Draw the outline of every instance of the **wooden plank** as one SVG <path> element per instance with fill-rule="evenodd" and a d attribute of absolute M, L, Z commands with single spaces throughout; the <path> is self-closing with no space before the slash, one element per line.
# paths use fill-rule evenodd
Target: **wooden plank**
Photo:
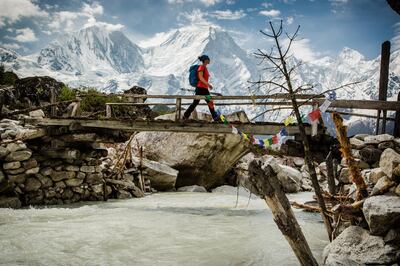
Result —
<path fill-rule="evenodd" d="M 400 110 L 398 110 L 396 111 L 395 120 L 394 131 L 393 135 L 396 137 L 400 137 Z M 398 97 L 397 99 L 400 104 L 400 93 L 399 91 Z"/>
<path fill-rule="evenodd" d="M 378 116 L 364 114 L 348 112 L 342 112 L 334 110 L 329 110 L 329 109 L 325 112 L 330 113 L 337 113 L 341 115 L 345 115 L 361 117 L 372 118 L 376 119 L 377 117 Z M 388 117 L 387 120 L 391 121 L 395 121 L 395 118 Z"/>
<path fill-rule="evenodd" d="M 379 91 L 379 100 L 384 101 L 388 100 L 387 99 L 388 78 L 389 74 L 390 51 L 390 46 L 391 46 L 389 41 L 385 41 L 382 45 L 381 52 L 381 63 L 380 70 Z M 386 123 L 387 111 L 383 109 L 382 128 L 381 132 L 382 134 L 386 133 Z"/>
<path fill-rule="evenodd" d="M 244 100 L 267 99 L 290 99 L 290 95 L 286 93 L 278 93 L 271 95 L 256 95 L 252 96 L 246 95 L 240 95 L 218 96 L 212 96 L 212 100 Z M 159 99 L 174 99 L 178 98 L 185 99 L 200 99 L 200 100 L 204 99 L 204 96 L 196 95 L 152 95 L 132 94 L 125 94 L 123 95 L 135 98 Z M 300 95 L 296 95 L 297 99 L 326 98 L 323 95 L 319 96 L 315 94 L 302 94 Z"/>
<path fill-rule="evenodd" d="M 54 88 L 51 88 L 50 93 L 50 102 L 51 104 L 55 104 L 56 102 L 56 96 Z M 53 117 L 57 115 L 56 111 L 57 111 L 56 107 L 57 106 L 53 105 L 51 107 L 51 116 L 53 116 Z"/>
<path fill-rule="evenodd" d="M 336 100 L 331 103 L 330 107 L 333 108 L 348 108 L 357 109 L 378 110 L 400 110 L 400 102 L 394 101 L 385 101 L 363 100 Z M 317 99 L 315 100 L 320 106 L 324 101 L 324 99 Z"/>
<path fill-rule="evenodd" d="M 230 106 L 247 105 L 268 106 L 290 106 L 293 104 L 290 102 L 239 102 L 235 102 L 227 103 L 223 102 L 219 102 L 215 105 L 222 106 Z M 176 106 L 176 103 L 107 103 L 107 105 L 126 106 Z M 312 103 L 303 101 L 304 102 L 299 102 L 299 104 L 308 105 L 312 105 Z M 184 102 L 180 104 L 183 106 L 188 106 L 192 103 L 190 102 Z M 207 104 L 205 103 L 199 103 L 200 106 L 207 106 Z"/>
<path fill-rule="evenodd" d="M 198 121 L 196 122 L 152 121 L 143 121 L 101 120 L 60 118 L 58 119 L 43 118 L 45 119 L 26 118 L 24 123 L 30 123 L 42 126 L 69 126 L 78 123 L 83 128 L 100 128 L 114 130 L 118 130 L 130 132 L 150 131 L 171 132 L 200 133 L 231 133 L 231 128 L 221 123 L 202 123 Z M 230 123 L 241 131 L 247 133 L 251 133 L 255 135 L 273 135 L 280 131 L 284 125 L 280 123 Z M 286 127 L 289 135 L 294 135 L 299 133 L 297 125 L 290 125 Z M 306 124 L 306 133 L 311 134 L 311 127 Z"/>
<path fill-rule="evenodd" d="M 181 98 L 177 98 L 176 101 L 175 119 L 175 121 L 179 121 L 181 118 L 181 108 L 182 100 Z"/>

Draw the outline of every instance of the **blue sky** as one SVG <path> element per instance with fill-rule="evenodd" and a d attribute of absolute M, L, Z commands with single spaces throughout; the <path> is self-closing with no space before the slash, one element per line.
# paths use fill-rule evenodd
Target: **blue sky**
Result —
<path fill-rule="evenodd" d="M 400 49 L 400 16 L 389 8 L 385 0 L 220 0 L 99 0 L 95 1 L 59 0 L 0 0 L 0 45 L 16 50 L 23 54 L 37 52 L 49 42 L 61 34 L 92 25 L 100 25 L 125 32 L 132 40 L 138 43 L 160 32 L 164 32 L 198 20 L 203 20 L 220 26 L 230 31 L 239 44 L 250 51 L 261 48 L 266 44 L 259 33 L 259 29 L 265 29 L 269 20 L 278 23 L 282 19 L 286 29 L 290 32 L 300 25 L 301 40 L 296 47 L 297 51 L 310 59 L 326 55 L 336 56 L 343 47 L 349 47 L 359 51 L 368 58 L 375 58 L 380 53 L 380 44 L 386 40 L 392 40 L 393 49 Z"/>

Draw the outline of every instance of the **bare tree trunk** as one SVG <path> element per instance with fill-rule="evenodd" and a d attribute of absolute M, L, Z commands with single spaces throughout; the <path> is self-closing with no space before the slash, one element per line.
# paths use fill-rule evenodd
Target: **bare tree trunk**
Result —
<path fill-rule="evenodd" d="M 329 216 L 328 216 L 325 204 L 318 181 L 314 166 L 312 160 L 312 156 L 309 143 L 305 129 L 298 106 L 295 93 L 293 89 L 289 71 L 287 70 L 286 61 L 283 54 L 277 36 L 275 40 L 279 55 L 282 67 L 282 73 L 285 78 L 288 91 L 290 95 L 293 108 L 297 121 L 304 148 L 305 160 L 307 166 L 310 174 L 312 183 L 317 199 L 319 205 L 321 209 L 321 215 L 328 233 L 330 241 L 332 237 L 332 228 Z M 276 33 L 273 26 L 270 21 L 270 25 L 274 36 L 280 35 Z"/>
<path fill-rule="evenodd" d="M 356 193 L 357 201 L 369 196 L 368 195 L 367 188 L 364 180 L 361 175 L 360 169 L 356 166 L 354 158 L 351 153 L 350 143 L 347 137 L 347 127 L 343 125 L 343 121 L 340 115 L 336 113 L 333 113 L 332 116 L 336 128 L 337 138 L 341 145 L 341 151 L 343 156 L 346 160 L 347 166 L 348 164 L 350 174 L 352 181 L 356 186 L 357 191 Z"/>
<path fill-rule="evenodd" d="M 259 196 L 260 194 L 271 210 L 274 217 L 275 222 L 294 252 L 301 265 L 318 265 L 304 236 L 291 208 L 291 206 L 284 192 L 280 182 L 271 166 L 267 165 L 263 170 L 261 160 L 254 160 L 249 164 L 250 176 L 250 181 Z"/>

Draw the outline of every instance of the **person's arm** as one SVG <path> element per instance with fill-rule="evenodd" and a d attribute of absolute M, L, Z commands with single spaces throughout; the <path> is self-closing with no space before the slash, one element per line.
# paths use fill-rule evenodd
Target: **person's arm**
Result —
<path fill-rule="evenodd" d="M 211 89 L 214 87 L 206 81 L 203 76 L 203 71 L 199 71 L 199 80 L 203 83 L 207 85 L 207 87 L 209 87 Z"/>

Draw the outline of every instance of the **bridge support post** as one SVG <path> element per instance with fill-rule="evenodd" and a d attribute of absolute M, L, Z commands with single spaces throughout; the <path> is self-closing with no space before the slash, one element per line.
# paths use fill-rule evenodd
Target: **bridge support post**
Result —
<path fill-rule="evenodd" d="M 110 105 L 106 103 L 106 118 L 111 118 L 112 110 L 111 109 L 111 105 Z"/>
<path fill-rule="evenodd" d="M 394 124 L 394 131 L 393 135 L 396 137 L 400 137 L 400 110 L 397 110 L 396 112 Z M 399 92 L 397 100 L 399 103 L 400 105 L 400 92 Z"/>
<path fill-rule="evenodd" d="M 381 52 L 381 62 L 380 69 L 379 90 L 379 100 L 382 101 L 386 101 L 387 99 L 388 78 L 389 72 L 390 51 L 390 47 L 391 47 L 390 41 L 386 41 L 382 43 Z M 383 109 L 382 127 L 381 132 L 383 135 L 386 131 L 386 123 L 387 111 Z M 376 134 L 379 134 L 380 118 L 380 114 L 381 110 L 378 110 L 377 114 L 378 118 L 377 119 Z"/>
<path fill-rule="evenodd" d="M 177 98 L 176 101 L 176 108 L 175 117 L 175 121 L 179 121 L 181 118 L 181 110 L 182 100 L 181 98 Z"/>

